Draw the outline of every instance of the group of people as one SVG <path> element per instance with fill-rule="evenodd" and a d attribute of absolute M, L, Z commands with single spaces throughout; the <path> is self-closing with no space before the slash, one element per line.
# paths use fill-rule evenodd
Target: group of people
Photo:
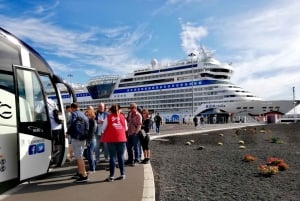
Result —
<path fill-rule="evenodd" d="M 105 160 L 109 160 L 109 175 L 107 181 L 115 181 L 115 169 L 117 163 L 118 165 L 121 175 L 116 179 L 125 179 L 125 165 L 129 165 L 133 166 L 138 163 L 147 164 L 150 160 L 150 153 L 149 144 L 150 140 L 149 133 L 151 122 L 149 118 L 149 113 L 147 109 L 139 110 L 136 103 L 130 103 L 130 109 L 127 115 L 122 112 L 119 104 L 113 104 L 106 112 L 104 103 L 100 103 L 96 111 L 90 106 L 84 110 L 80 110 L 78 103 L 72 103 L 70 107 L 66 106 L 67 114 L 67 127 L 68 125 L 67 135 L 70 144 L 69 155 L 75 157 L 78 170 L 74 176 L 75 182 L 84 182 L 88 180 L 88 175 L 85 166 L 83 153 L 85 148 L 87 149 L 87 156 L 89 172 L 94 172 L 96 169 L 96 162 L 100 160 L 100 146 L 103 149 Z M 85 121 L 87 136 L 85 140 L 74 138 L 74 129 L 72 129 L 78 117 L 81 117 Z M 128 159 L 125 162 L 125 151 L 127 150 Z M 142 151 L 144 156 L 142 161 Z"/>
<path fill-rule="evenodd" d="M 194 116 L 193 121 L 195 127 L 199 126 L 198 125 L 198 117 L 196 116 Z M 200 119 L 200 123 L 203 128 L 204 125 L 204 119 L 201 115 Z"/>

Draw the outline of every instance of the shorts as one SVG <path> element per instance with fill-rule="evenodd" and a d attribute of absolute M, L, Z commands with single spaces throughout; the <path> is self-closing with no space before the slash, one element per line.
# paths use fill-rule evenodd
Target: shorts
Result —
<path fill-rule="evenodd" d="M 74 154 L 75 159 L 83 159 L 83 153 L 85 148 L 86 142 L 85 140 L 83 141 L 78 140 L 73 138 L 72 141 L 73 152 Z"/>

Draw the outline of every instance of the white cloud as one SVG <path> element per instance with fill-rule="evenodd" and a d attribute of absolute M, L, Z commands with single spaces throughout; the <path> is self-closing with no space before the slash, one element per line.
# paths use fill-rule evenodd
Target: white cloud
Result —
<path fill-rule="evenodd" d="M 200 48 L 200 43 L 201 39 L 207 36 L 207 31 L 204 27 L 200 26 L 193 26 L 190 22 L 184 23 L 181 22 L 182 33 L 181 31 L 180 36 L 182 43 L 182 45 L 181 43 L 183 49 L 187 54 L 194 51 L 198 51 Z"/>
<path fill-rule="evenodd" d="M 263 7 L 244 13 L 219 20 L 214 19 L 214 25 L 209 27 L 210 32 L 214 32 L 219 43 L 224 45 L 225 52 L 223 57 L 229 57 L 234 63 L 235 74 L 233 78 L 233 82 L 242 87 L 265 99 L 291 99 L 291 87 L 296 85 L 296 89 L 300 89 L 300 72 L 299 67 L 300 59 L 299 55 L 300 49 L 300 24 L 297 22 L 300 17 L 300 1 L 289 1 L 289 4 L 284 1 L 277 1 Z"/>
<path fill-rule="evenodd" d="M 142 44 L 146 43 L 152 38 L 145 34 L 145 25 L 138 26 L 135 30 L 131 30 L 129 27 L 123 26 L 111 28 L 90 28 L 90 30 L 71 31 L 54 25 L 47 20 L 49 19 L 25 18 L 10 18 L 0 15 L 0 21 L 5 22 L 2 26 L 8 30 L 14 30 L 14 34 L 23 39 L 29 40 L 31 45 L 35 48 L 42 49 L 44 53 L 66 60 L 69 66 L 75 69 L 83 71 L 86 75 L 91 76 L 93 71 L 98 72 L 106 71 L 112 73 L 121 73 L 131 71 L 141 62 L 131 59 L 134 51 Z M 51 66 L 58 72 L 66 72 L 67 65 L 59 62 L 63 61 L 51 61 Z M 18 29 L 15 29 L 15 24 L 18 24 Z M 70 64 L 75 62 L 75 66 Z M 126 65 L 127 69 L 123 67 Z"/>

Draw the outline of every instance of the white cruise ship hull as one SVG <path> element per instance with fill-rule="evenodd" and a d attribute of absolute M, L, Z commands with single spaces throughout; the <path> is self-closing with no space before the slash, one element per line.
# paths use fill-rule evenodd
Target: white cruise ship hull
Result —
<path fill-rule="evenodd" d="M 123 109 L 129 107 L 130 103 L 135 102 L 141 108 L 146 108 L 152 113 L 159 113 L 166 122 L 181 122 L 186 118 L 190 118 L 196 116 L 202 116 L 207 118 L 207 122 L 221 123 L 231 121 L 245 121 L 245 117 L 249 120 L 274 122 L 282 115 L 290 111 L 294 107 L 299 104 L 299 101 L 289 100 L 283 100 L 265 101 L 249 92 L 231 83 L 230 79 L 233 73 L 233 67 L 229 64 L 222 64 L 211 56 L 206 50 L 202 49 L 199 55 L 194 54 L 191 56 L 196 56 L 196 60 L 186 60 L 164 65 L 158 65 L 156 61 L 152 61 L 152 67 L 148 67 L 144 69 L 136 70 L 130 75 L 124 77 L 116 76 L 106 76 L 96 77 L 90 80 L 88 84 L 81 89 L 82 91 L 77 94 L 77 98 L 82 108 L 91 105 L 95 107 L 102 102 L 108 105 L 115 103 L 120 104 Z M 66 104 L 69 99 L 67 94 L 62 97 Z"/>

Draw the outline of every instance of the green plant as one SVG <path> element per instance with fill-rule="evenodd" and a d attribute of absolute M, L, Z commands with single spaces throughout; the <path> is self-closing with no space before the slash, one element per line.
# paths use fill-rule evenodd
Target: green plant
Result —
<path fill-rule="evenodd" d="M 283 140 L 278 137 L 273 137 L 272 139 L 271 137 L 271 142 L 274 143 L 278 144 L 282 144 L 285 142 Z"/>

